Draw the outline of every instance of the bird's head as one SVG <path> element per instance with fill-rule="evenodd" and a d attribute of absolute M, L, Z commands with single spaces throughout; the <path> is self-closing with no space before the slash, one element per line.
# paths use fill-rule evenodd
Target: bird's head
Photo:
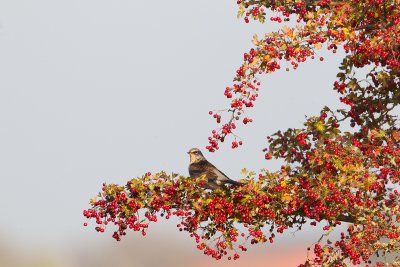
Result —
<path fill-rule="evenodd" d="M 204 160 L 205 160 L 205 158 L 202 153 L 198 148 L 194 148 L 190 149 L 187 153 L 189 154 L 190 158 L 190 163 L 198 162 Z"/>

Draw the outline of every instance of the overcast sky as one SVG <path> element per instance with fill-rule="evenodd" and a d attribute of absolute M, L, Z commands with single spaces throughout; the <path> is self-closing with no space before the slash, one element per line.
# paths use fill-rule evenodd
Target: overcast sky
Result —
<path fill-rule="evenodd" d="M 236 18 L 236 1 L 210 0 L 197 1 L 75 0 L 8 0 L 0 1 L 0 176 L 2 192 L 0 196 L 0 234 L 20 245 L 40 242 L 54 247 L 76 239 L 95 239 L 99 236 L 91 229 L 83 228 L 82 210 L 88 208 L 88 199 L 98 192 L 103 181 L 125 184 L 127 180 L 148 171 L 154 172 L 162 170 L 186 175 L 188 162 L 187 150 L 192 147 L 205 148 L 209 134 L 216 126 L 207 111 L 226 108 L 229 103 L 223 94 L 225 87 L 230 85 L 245 52 L 251 47 L 251 37 L 276 29 L 276 25 L 251 23 L 247 24 Z M 266 136 L 277 130 L 301 126 L 306 115 L 316 115 L 324 105 L 338 106 L 338 98 L 332 87 L 341 57 L 322 53 L 326 60 L 305 63 L 296 71 L 282 71 L 263 78 L 260 96 L 251 114 L 255 122 L 238 130 L 245 146 L 232 151 L 227 143 L 216 153 L 205 152 L 205 156 L 233 179 L 239 179 L 241 168 L 256 170 L 263 168 L 276 169 L 278 164 L 264 160 L 262 150 L 266 145 Z M 188 238 L 177 234 L 177 240 Z M 159 222 L 160 227 L 171 229 Z"/>

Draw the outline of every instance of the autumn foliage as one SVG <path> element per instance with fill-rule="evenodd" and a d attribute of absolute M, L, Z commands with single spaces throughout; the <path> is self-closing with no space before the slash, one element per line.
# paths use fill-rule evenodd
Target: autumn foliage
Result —
<path fill-rule="evenodd" d="M 396 0 L 320 0 L 276 0 L 272 1 L 238 0 L 238 14 L 246 23 L 253 19 L 262 23 L 270 21 L 284 24 L 281 30 L 252 38 L 254 47 L 244 55 L 244 61 L 237 71 L 233 85 L 226 88 L 224 93 L 231 103 L 228 110 L 211 114 L 222 127 L 212 132 L 207 149 L 213 151 L 218 150 L 220 143 L 229 140 L 233 149 L 241 145 L 234 132 L 239 125 L 252 122 L 246 111 L 254 106 L 260 90 L 259 76 L 280 70 L 297 69 L 301 63 L 311 59 L 324 60 L 317 56 L 317 50 L 326 49 L 335 53 L 340 49 L 345 53 L 333 87 L 338 93 L 338 99 L 348 107 L 337 111 L 325 106 L 318 115 L 307 117 L 303 128 L 276 132 L 269 137 L 269 146 L 265 150 L 265 159 L 281 158 L 285 162 L 280 171 L 243 172 L 242 186 L 211 191 L 201 188 L 202 178 L 195 180 L 182 176 L 163 173 L 147 174 L 131 180 L 124 186 L 104 184 L 99 196 L 91 200 L 91 208 L 84 211 L 84 217 L 96 219 L 96 231 L 103 232 L 107 223 L 117 226 L 113 236 L 118 241 L 130 228 L 145 235 L 150 223 L 163 218 L 177 217 L 180 221 L 179 230 L 187 231 L 204 253 L 218 259 L 225 257 L 237 259 L 241 251 L 246 251 L 250 244 L 272 242 L 275 236 L 289 229 L 301 229 L 303 225 L 324 225 L 321 239 L 316 242 L 309 257 L 301 266 L 345 266 L 349 263 L 371 266 L 384 266 L 386 254 L 393 255 L 387 263 L 400 267 L 396 254 L 400 249 L 400 147 L 399 113 L 400 95 L 400 2 Z M 347 224 L 347 229 L 338 240 L 328 239 L 331 231 L 340 224 Z M 369 260 L 372 255 L 378 255 L 381 261 L 373 264 Z M 346 132 L 344 127 L 353 129 Z"/>

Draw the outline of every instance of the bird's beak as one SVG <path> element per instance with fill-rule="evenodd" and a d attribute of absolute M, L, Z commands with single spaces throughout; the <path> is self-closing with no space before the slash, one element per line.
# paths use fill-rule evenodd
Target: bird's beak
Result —
<path fill-rule="evenodd" d="M 190 154 L 190 152 L 187 152 L 187 154 Z"/>

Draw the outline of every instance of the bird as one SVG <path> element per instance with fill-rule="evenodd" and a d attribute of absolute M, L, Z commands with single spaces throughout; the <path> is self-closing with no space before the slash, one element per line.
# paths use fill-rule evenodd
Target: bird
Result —
<path fill-rule="evenodd" d="M 207 181 L 202 187 L 206 189 L 212 189 L 210 190 L 218 189 L 222 189 L 224 184 L 241 185 L 242 183 L 233 180 L 227 177 L 223 172 L 218 169 L 205 158 L 202 153 L 198 148 L 192 148 L 187 152 L 190 157 L 190 162 L 188 170 L 189 170 L 189 174 L 191 178 L 197 178 L 204 175 L 207 179 Z"/>

